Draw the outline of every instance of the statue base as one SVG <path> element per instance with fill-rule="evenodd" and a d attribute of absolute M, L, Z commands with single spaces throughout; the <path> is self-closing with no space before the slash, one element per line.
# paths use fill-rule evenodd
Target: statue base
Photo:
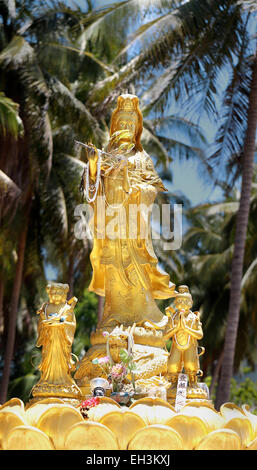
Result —
<path fill-rule="evenodd" d="M 66 398 L 71 399 L 81 399 L 82 395 L 80 389 L 75 383 L 70 385 L 64 384 L 53 384 L 46 382 L 39 382 L 33 387 L 32 392 L 32 396 L 36 398 L 40 398 L 45 399 L 45 398 L 54 397 L 64 399 Z"/>
<path fill-rule="evenodd" d="M 209 398 L 209 396 L 206 390 L 205 390 L 199 386 L 200 387 L 189 387 L 187 388 L 186 399 L 189 400 L 194 400 L 198 399 L 205 400 Z M 171 387 L 171 388 L 167 390 L 167 397 L 170 399 L 176 399 L 177 393 L 177 388 Z"/>
<path fill-rule="evenodd" d="M 214 405 L 212 401 L 210 399 L 198 398 L 199 399 L 193 398 L 186 398 L 185 403 L 185 405 L 189 405 L 191 403 L 199 403 L 204 406 L 205 405 L 211 406 L 214 410 Z M 167 402 L 174 407 L 175 407 L 176 399 L 174 398 L 167 398 Z"/>
<path fill-rule="evenodd" d="M 205 383 L 201 384 L 199 383 L 197 386 L 193 387 L 187 387 L 187 388 L 184 393 L 185 393 L 184 398 L 184 403 L 187 404 L 191 402 L 198 402 L 212 404 L 212 402 L 209 398 L 209 392 L 207 387 Z M 169 389 L 167 391 L 167 399 L 170 404 L 174 406 L 175 406 L 176 400 L 178 396 L 178 394 L 183 393 L 180 388 L 179 391 L 177 387 L 178 386 L 171 385 Z"/>
<path fill-rule="evenodd" d="M 41 396 L 43 397 L 34 397 L 27 402 L 26 405 L 26 410 L 32 406 L 33 405 L 38 403 L 43 402 L 47 399 L 53 399 L 52 403 L 54 403 L 54 399 L 56 399 L 56 403 L 59 403 L 68 404 L 76 408 L 78 407 L 83 400 L 83 397 L 80 398 L 80 399 L 64 397 L 51 396 L 45 397 Z"/>

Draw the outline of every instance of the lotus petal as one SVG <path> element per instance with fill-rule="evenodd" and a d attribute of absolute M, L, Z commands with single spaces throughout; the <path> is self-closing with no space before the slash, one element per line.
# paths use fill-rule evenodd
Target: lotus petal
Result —
<path fill-rule="evenodd" d="M 22 425 L 14 428 L 10 431 L 6 437 L 3 442 L 3 449 L 6 450 L 54 450 L 53 444 L 51 440 L 45 433 L 38 429 L 34 427 L 26 425 Z"/>
<path fill-rule="evenodd" d="M 13 410 L 12 412 L 9 408 L 4 409 L 0 410 L 0 446 L 2 446 L 3 439 L 5 438 L 12 429 L 18 426 L 26 424 L 24 419 L 19 412 Z"/>
<path fill-rule="evenodd" d="M 32 426 L 37 426 L 37 423 L 42 414 L 53 405 L 64 404 L 66 403 L 62 400 L 57 398 L 48 398 L 46 399 L 40 400 L 40 401 L 30 405 L 30 406 L 26 407 L 25 415 L 27 423 Z"/>
<path fill-rule="evenodd" d="M 137 433 L 133 436 L 128 445 L 128 450 L 183 450 L 183 445 L 182 438 L 179 433 L 168 426 L 164 425 L 151 425 L 143 428 L 136 432 Z"/>
<path fill-rule="evenodd" d="M 229 429 L 220 429 L 211 432 L 204 437 L 200 442 L 196 448 L 196 450 L 241 450 L 241 443 L 240 438 L 236 432 Z"/>
<path fill-rule="evenodd" d="M 51 405 L 40 417 L 37 423 L 37 427 L 45 433 L 52 438 L 55 448 L 59 450 L 64 448 L 64 443 L 66 435 L 70 428 L 75 424 L 83 421 L 83 417 L 77 409 L 71 406 L 67 405 L 63 405 Z"/>
<path fill-rule="evenodd" d="M 180 434 L 183 440 L 183 450 L 191 450 L 195 448 L 202 439 L 208 432 L 208 428 L 203 420 L 197 417 L 179 414 L 174 416 L 167 422 L 167 426 L 169 426 Z"/>
<path fill-rule="evenodd" d="M 118 441 L 119 449 L 123 450 L 127 449 L 128 442 L 136 432 L 140 429 L 145 427 L 146 425 L 145 421 L 138 415 L 129 410 L 121 410 L 113 411 L 103 416 L 100 422 L 102 424 L 109 428 L 116 436 Z"/>
<path fill-rule="evenodd" d="M 253 440 L 254 436 L 253 430 L 252 427 L 250 420 L 246 417 L 242 415 L 240 416 L 242 417 L 236 417 L 231 419 L 225 424 L 224 428 L 230 429 L 236 432 L 239 436 L 241 440 L 242 449 L 243 448 L 245 448 Z"/>
<path fill-rule="evenodd" d="M 220 408 L 220 414 L 224 417 L 225 421 L 228 421 L 233 418 L 245 416 L 245 414 L 242 408 L 241 409 L 238 405 L 228 402 L 229 403 L 224 403 Z"/>
<path fill-rule="evenodd" d="M 118 450 L 118 443 L 116 437 L 112 431 L 102 424 L 90 421 L 85 421 L 76 424 L 69 430 L 66 436 L 65 443 L 65 450 L 94 450 L 96 451 L 101 450 Z"/>
<path fill-rule="evenodd" d="M 120 409 L 120 405 L 113 400 L 110 400 L 110 402 L 102 402 L 98 405 L 90 409 L 88 413 L 89 420 L 92 421 L 100 422 L 103 416 L 112 411 L 115 411 Z"/>
<path fill-rule="evenodd" d="M 25 412 L 24 408 L 24 404 L 23 401 L 18 398 L 13 398 L 11 399 L 2 405 L 0 407 L 0 411 L 4 409 L 6 410 L 15 411 L 24 416 Z"/>
<path fill-rule="evenodd" d="M 253 441 L 249 443 L 246 449 L 247 450 L 257 450 L 257 436 Z"/>
<path fill-rule="evenodd" d="M 249 411 L 250 409 L 249 405 L 245 404 L 242 406 L 243 412 L 244 410 L 245 415 L 250 421 L 253 429 L 254 435 L 254 437 L 257 437 L 257 415 L 254 414 Z"/>
<path fill-rule="evenodd" d="M 167 402 L 161 399 L 157 398 L 145 397 L 132 404 L 129 409 L 141 417 L 148 425 L 159 424 L 166 424 L 176 413 L 174 407 Z"/>
<path fill-rule="evenodd" d="M 181 414 L 191 416 L 200 417 L 207 427 L 209 433 L 219 428 L 224 427 L 225 420 L 214 408 L 211 404 L 198 402 L 190 402 L 183 407 L 180 412 Z"/>

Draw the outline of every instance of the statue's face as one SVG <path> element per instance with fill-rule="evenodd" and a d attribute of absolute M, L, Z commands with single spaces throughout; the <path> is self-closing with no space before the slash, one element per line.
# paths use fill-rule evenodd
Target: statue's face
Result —
<path fill-rule="evenodd" d="M 192 307 L 192 302 L 186 297 L 178 297 L 176 298 L 175 299 L 175 304 L 178 309 L 183 309 L 187 311 Z"/>
<path fill-rule="evenodd" d="M 134 142 L 134 144 L 136 140 L 137 126 L 137 121 L 134 117 L 129 114 L 125 113 L 121 113 L 121 114 L 118 120 L 117 120 L 115 132 L 120 131 L 129 131 L 123 135 L 120 136 L 119 142 L 122 143 L 127 143 Z"/>
<path fill-rule="evenodd" d="M 65 295 L 62 291 L 54 290 L 53 290 L 48 293 L 50 302 L 53 303 L 59 304 L 60 303 L 64 303 L 66 300 L 66 293 Z"/>
<path fill-rule="evenodd" d="M 124 117 L 122 117 L 122 118 L 118 120 L 117 126 L 117 130 L 127 130 L 132 134 L 130 135 L 135 136 L 136 130 L 136 122 L 128 118 Z"/>

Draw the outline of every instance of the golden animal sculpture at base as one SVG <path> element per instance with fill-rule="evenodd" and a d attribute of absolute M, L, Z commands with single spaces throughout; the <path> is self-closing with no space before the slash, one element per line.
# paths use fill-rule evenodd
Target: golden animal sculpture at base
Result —
<path fill-rule="evenodd" d="M 97 149 L 91 144 L 89 151 L 84 151 L 87 162 L 86 171 L 82 179 L 82 186 L 85 190 L 87 200 L 94 210 L 94 216 L 91 221 L 94 238 L 93 248 L 90 257 L 93 270 L 93 274 L 89 289 L 99 295 L 106 297 L 102 321 L 97 326 L 96 332 L 91 335 L 91 347 L 80 363 L 75 378 L 80 387 L 87 388 L 91 379 L 100 373 L 96 366 L 92 366 L 92 360 L 106 355 L 106 338 L 101 334 L 106 330 L 109 334 L 117 327 L 122 327 L 125 333 L 134 325 L 134 353 L 140 377 L 148 380 L 154 376 L 166 374 L 168 354 L 165 348 L 166 340 L 164 332 L 169 318 L 160 311 L 155 300 L 176 297 L 175 285 L 170 282 L 169 275 L 158 266 L 158 261 L 153 249 L 149 224 L 152 206 L 158 192 L 166 190 L 154 167 L 152 160 L 143 149 L 140 141 L 143 125 L 138 99 L 135 95 L 125 94 L 118 97 L 117 107 L 112 114 L 109 143 L 105 152 Z M 131 218 L 131 208 L 135 211 Z"/>
<path fill-rule="evenodd" d="M 134 373 L 136 386 L 146 392 L 156 386 L 164 386 L 167 388 L 169 384 L 165 377 L 167 370 L 167 363 L 169 355 L 165 347 L 166 339 L 163 331 L 148 330 L 145 328 L 135 326 L 126 328 L 122 325 L 109 332 L 109 353 L 113 361 L 117 363 L 120 362 L 119 353 L 121 349 L 129 350 L 129 339 L 132 334 L 133 338 L 133 359 L 136 366 Z M 89 384 L 91 379 L 98 377 L 103 377 L 107 378 L 102 369 L 98 366 L 92 363 L 93 359 L 103 357 L 108 354 L 107 350 L 106 339 L 103 335 L 108 330 L 97 329 L 91 336 L 91 340 L 92 346 L 86 354 L 81 362 L 78 370 L 75 375 L 77 383 L 81 388 L 83 395 L 90 394 L 90 389 Z M 148 344 L 144 343 L 148 340 Z"/>
<path fill-rule="evenodd" d="M 49 283 L 46 288 L 49 298 L 49 302 L 44 303 L 36 313 L 39 315 L 37 347 L 42 347 L 42 359 L 38 368 L 41 374 L 39 382 L 33 387 L 32 391 L 33 401 L 48 397 L 62 397 L 66 399 L 81 399 L 81 392 L 71 375 L 75 370 L 75 363 L 72 358 L 72 354 L 71 350 L 76 326 L 76 321 L 74 313 L 74 308 L 77 302 L 75 296 L 67 302 L 67 293 L 70 287 L 66 284 L 56 283 Z"/>

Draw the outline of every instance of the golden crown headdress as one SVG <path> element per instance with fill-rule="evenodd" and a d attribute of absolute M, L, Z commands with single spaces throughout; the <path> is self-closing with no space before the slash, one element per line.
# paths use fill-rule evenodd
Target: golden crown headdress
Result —
<path fill-rule="evenodd" d="M 55 292 L 62 293 L 67 293 L 69 290 L 69 285 L 67 284 L 58 283 L 54 282 L 49 282 L 46 287 L 46 292 L 49 293 Z"/>
<path fill-rule="evenodd" d="M 188 286 L 182 285 L 178 287 L 178 294 L 176 296 L 177 299 L 179 299 L 181 298 L 188 301 L 190 304 L 192 301 L 192 297 L 189 290 Z"/>
<path fill-rule="evenodd" d="M 116 109 L 112 113 L 110 129 L 110 136 L 117 131 L 117 123 L 119 118 L 121 114 L 128 114 L 132 117 L 137 119 L 137 127 L 136 142 L 135 149 L 139 151 L 143 150 L 140 140 L 143 128 L 143 119 L 142 114 L 139 108 L 139 100 L 136 95 L 128 94 L 123 94 L 118 97 L 117 101 L 117 105 Z"/>

